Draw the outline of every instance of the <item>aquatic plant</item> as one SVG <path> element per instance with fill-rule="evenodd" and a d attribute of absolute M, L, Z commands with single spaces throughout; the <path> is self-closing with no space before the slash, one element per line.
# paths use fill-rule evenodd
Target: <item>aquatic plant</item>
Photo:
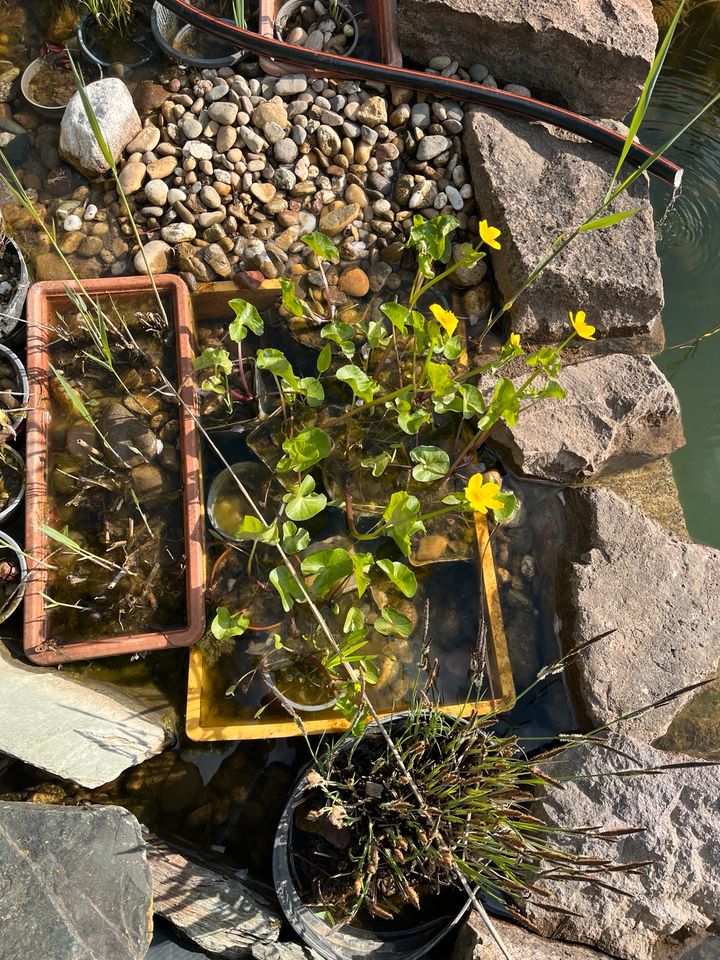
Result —
<path fill-rule="evenodd" d="M 116 32 L 123 34 L 129 30 L 134 12 L 133 0 L 81 0 L 82 4 L 87 8 L 102 29 Z"/>

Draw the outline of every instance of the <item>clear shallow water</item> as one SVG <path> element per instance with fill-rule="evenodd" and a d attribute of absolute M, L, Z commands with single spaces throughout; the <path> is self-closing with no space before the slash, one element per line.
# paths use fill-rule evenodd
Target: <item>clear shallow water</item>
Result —
<path fill-rule="evenodd" d="M 652 186 L 656 215 L 660 223 L 658 247 L 662 262 L 666 301 L 663 319 L 669 348 L 688 341 L 720 324 L 720 105 L 715 105 L 667 155 L 686 169 L 682 189 L 666 213 L 669 191 L 661 185 Z M 720 547 L 720 335 L 703 340 L 694 353 L 668 348 L 657 362 L 671 379 L 681 401 L 687 445 L 673 456 L 673 466 L 690 534 L 696 540 Z M 720 4 L 701 5 L 689 13 L 686 25 L 677 34 L 640 134 L 645 145 L 658 147 L 720 89 Z"/>

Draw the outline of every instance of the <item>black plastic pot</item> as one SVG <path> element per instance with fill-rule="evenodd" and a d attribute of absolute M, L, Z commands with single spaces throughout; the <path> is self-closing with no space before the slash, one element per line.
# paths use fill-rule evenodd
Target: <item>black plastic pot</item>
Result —
<path fill-rule="evenodd" d="M 17 257 L 18 263 L 18 274 L 16 280 L 16 289 L 10 301 L 4 309 L 0 308 L 0 340 L 4 340 L 10 336 L 16 328 L 21 318 L 30 284 L 28 269 L 20 247 L 11 238 L 6 238 L 6 247 L 11 247 Z"/>
<path fill-rule="evenodd" d="M 102 31 L 93 15 L 88 13 L 78 25 L 77 36 L 80 49 L 86 58 L 100 67 L 106 69 L 114 62 L 107 50 Z M 150 30 L 146 28 L 146 37 L 131 38 L 130 43 L 135 51 L 129 59 L 123 58 L 123 65 L 129 69 L 136 68 L 149 62 L 155 54 L 150 41 Z"/>
<path fill-rule="evenodd" d="M 470 901 L 466 900 L 458 909 L 419 923 L 415 926 L 399 928 L 388 922 L 387 929 L 368 929 L 351 924 L 338 928 L 332 927 L 303 903 L 299 896 L 292 852 L 294 814 L 308 786 L 308 774 L 313 767 L 312 763 L 303 771 L 292 792 L 281 817 L 275 839 L 273 853 L 273 877 L 277 897 L 286 918 L 305 943 L 327 960 L 420 960 L 460 922 L 470 907 Z M 362 736 L 380 738 L 382 734 L 375 724 L 370 724 Z M 384 719 L 385 724 L 401 722 L 407 714 L 400 713 Z M 350 749 L 355 742 L 349 740 L 339 749 Z"/>

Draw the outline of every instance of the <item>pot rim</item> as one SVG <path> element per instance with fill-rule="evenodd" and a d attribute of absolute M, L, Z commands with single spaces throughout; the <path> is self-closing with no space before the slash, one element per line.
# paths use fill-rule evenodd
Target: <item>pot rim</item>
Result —
<path fill-rule="evenodd" d="M 26 595 L 23 645 L 25 654 L 34 664 L 49 665 L 86 659 L 191 646 L 203 635 L 205 627 L 205 556 L 202 481 L 198 440 L 194 418 L 196 399 L 193 366 L 192 308 L 188 288 L 178 276 L 165 274 L 154 277 L 159 292 L 171 295 L 173 320 L 176 326 L 177 388 L 185 404 L 177 409 L 180 426 L 182 495 L 186 566 L 185 576 L 186 626 L 178 628 L 113 636 L 100 640 L 89 640 L 53 647 L 46 643 L 45 630 L 47 619 L 43 595 L 47 578 L 47 569 L 42 560 L 49 545 L 36 520 L 45 513 L 48 482 L 48 435 L 50 424 L 47 408 L 48 362 L 46 313 L 50 311 L 53 301 L 67 299 L 67 289 L 78 290 L 77 282 L 68 281 L 43 281 L 32 286 L 28 301 L 28 362 L 32 380 L 32 402 L 28 419 L 25 536 L 30 560 Z M 83 280 L 82 285 L 91 295 L 136 295 L 153 292 L 152 282 L 145 276 Z"/>
<path fill-rule="evenodd" d="M 187 26 L 191 26 L 169 11 L 155 0 L 152 7 L 150 19 L 152 32 L 155 40 L 167 57 L 181 64 L 199 69 L 214 69 L 229 66 L 233 66 L 247 57 L 248 51 L 240 48 L 235 54 L 220 58 L 203 58 L 186 55 L 172 47 L 172 41 L 168 41 L 163 33 L 158 20 L 159 11 L 164 16 L 173 18 L 177 26 L 173 39 Z M 223 21 L 230 24 L 232 21 Z"/>
<path fill-rule="evenodd" d="M 0 623 L 5 622 L 15 611 L 22 601 L 26 590 L 28 575 L 28 569 L 25 554 L 17 543 L 10 535 L 3 531 L 0 531 L 0 551 L 4 548 L 12 550 L 18 558 L 21 576 L 20 583 L 16 592 L 8 605 L 4 610 L 0 610 Z"/>
<path fill-rule="evenodd" d="M 15 370 L 18 377 L 22 400 L 20 409 L 16 416 L 10 418 L 12 428 L 16 434 L 20 426 L 25 420 L 28 415 L 28 410 L 30 395 L 29 381 L 26 369 L 16 353 L 4 344 L 0 344 L 0 354 L 6 357 L 12 365 Z"/>
<path fill-rule="evenodd" d="M 15 291 L 5 310 L 0 312 L 0 336 L 9 337 L 16 328 L 20 320 L 30 285 L 30 278 L 27 264 L 20 246 L 10 237 L 6 237 L 6 245 L 12 246 L 18 257 L 20 268 Z"/>
<path fill-rule="evenodd" d="M 47 117 L 60 120 L 75 92 L 69 97 L 67 103 L 61 106 L 52 106 L 43 104 L 33 99 L 28 92 L 29 83 L 43 62 L 44 57 L 37 57 L 26 67 L 21 76 L 20 86 L 22 95 L 29 105 L 38 112 Z M 94 66 L 98 67 L 100 75 L 97 79 L 102 79 L 103 75 L 103 71 L 101 66 L 97 62 L 93 61 Z"/>
<path fill-rule="evenodd" d="M 277 38 L 282 41 L 286 40 L 284 34 L 288 24 L 280 22 L 285 20 L 303 5 L 308 4 L 308 0 L 286 0 L 278 10 L 274 20 L 274 28 Z M 346 22 L 351 23 L 354 30 L 352 41 L 341 56 L 350 57 L 358 44 L 360 32 L 356 16 L 352 9 L 346 3 L 338 3 L 338 10 L 345 18 Z"/>
<path fill-rule="evenodd" d="M 26 478 L 25 461 L 21 454 L 12 447 L 6 446 L 4 451 L 6 456 L 10 454 L 10 459 L 14 460 L 21 470 L 22 479 L 20 488 L 18 492 L 0 512 L 0 523 L 12 515 L 21 502 L 25 494 Z M 3 465 L 0 461 L 0 471 Z"/>

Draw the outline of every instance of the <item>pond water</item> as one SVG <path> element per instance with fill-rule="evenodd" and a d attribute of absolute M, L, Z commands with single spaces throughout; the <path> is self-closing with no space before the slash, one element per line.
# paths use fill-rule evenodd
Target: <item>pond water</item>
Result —
<path fill-rule="evenodd" d="M 666 302 L 663 317 L 668 347 L 686 343 L 719 325 L 720 255 L 720 110 L 717 104 L 667 155 L 686 170 L 681 191 L 667 212 L 668 190 L 655 184 L 653 192 L 657 218 L 661 220 L 658 249 L 661 254 Z M 687 445 L 673 455 L 673 466 L 691 537 L 720 548 L 720 390 L 717 383 L 720 366 L 720 335 L 702 341 L 695 352 L 667 349 L 658 362 L 671 379 L 681 401 Z M 658 147 L 716 93 L 720 84 L 720 4 L 691 4 L 687 21 L 679 31 L 657 85 L 641 137 L 648 147 Z"/>

